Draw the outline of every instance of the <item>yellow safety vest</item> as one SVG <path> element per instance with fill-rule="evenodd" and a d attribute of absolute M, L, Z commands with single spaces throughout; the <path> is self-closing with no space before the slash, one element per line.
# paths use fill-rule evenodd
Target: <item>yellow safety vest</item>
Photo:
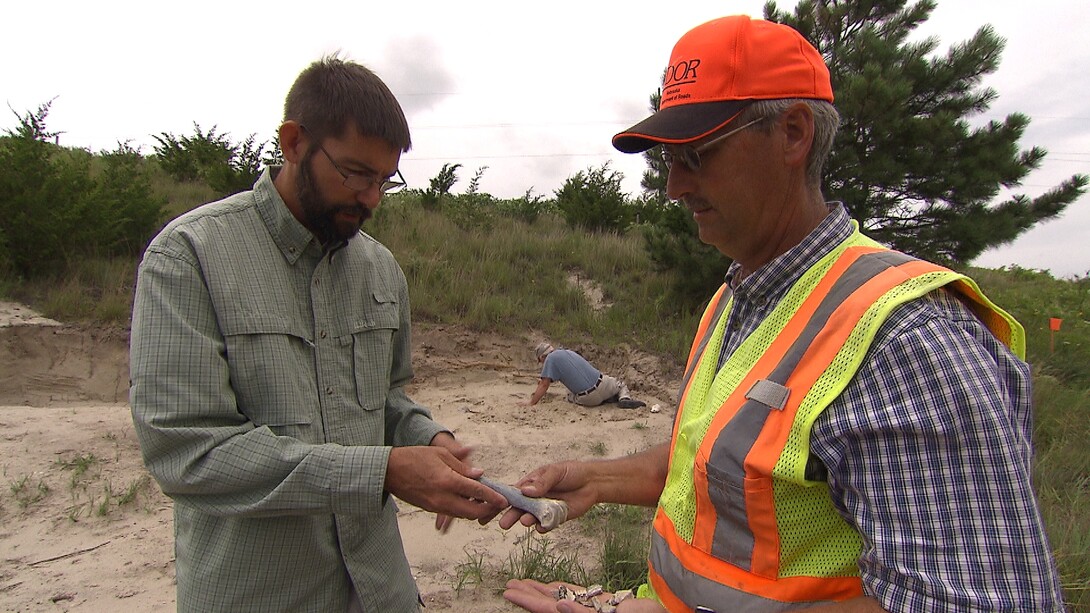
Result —
<path fill-rule="evenodd" d="M 825 482 L 806 478 L 810 432 L 817 417 L 851 382 L 879 328 L 894 309 L 943 286 L 957 293 L 989 329 L 1018 355 L 1024 358 L 1025 334 L 1019 323 L 988 300 L 969 277 L 880 246 L 857 231 L 807 271 L 768 316 L 716 371 L 731 299 L 729 290 L 723 285 L 705 311 L 691 349 L 673 434 L 668 477 L 656 511 L 649 563 L 650 585 L 641 586 L 640 597 L 656 597 L 670 612 L 693 611 L 699 604 L 718 611 L 779 611 L 862 596 L 858 565 L 861 535 L 837 513 Z"/>

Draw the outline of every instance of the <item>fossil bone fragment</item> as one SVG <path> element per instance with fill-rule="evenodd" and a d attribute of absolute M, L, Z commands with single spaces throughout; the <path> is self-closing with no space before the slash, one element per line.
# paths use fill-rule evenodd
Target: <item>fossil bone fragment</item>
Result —
<path fill-rule="evenodd" d="M 515 508 L 531 514 L 537 519 L 542 529 L 546 531 L 554 529 L 567 519 L 568 511 L 567 505 L 564 501 L 546 498 L 532 498 L 524 495 L 516 487 L 496 482 L 485 477 L 480 477 L 481 483 L 496 491 L 505 497 L 510 505 Z"/>

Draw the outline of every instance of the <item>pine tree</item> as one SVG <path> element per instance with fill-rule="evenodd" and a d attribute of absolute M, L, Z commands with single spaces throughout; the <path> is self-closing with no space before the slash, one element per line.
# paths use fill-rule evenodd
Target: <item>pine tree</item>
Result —
<path fill-rule="evenodd" d="M 935 53 L 940 41 L 934 36 L 911 42 L 908 37 L 928 18 L 937 4 L 932 0 L 909 3 L 905 0 L 800 0 L 792 14 L 778 10 L 775 2 L 765 3 L 765 18 L 795 27 L 821 52 L 830 68 L 835 104 L 843 120 L 822 180 L 825 198 L 843 202 L 866 234 L 897 249 L 947 265 L 966 264 L 987 249 L 1010 242 L 1041 221 L 1053 219 L 1084 192 L 1089 178 L 1077 173 L 1036 198 L 1017 194 L 997 202 L 1002 189 L 1017 189 L 1025 177 L 1040 166 L 1047 152 L 1039 146 L 1020 151 L 1018 143 L 1031 119 L 1018 112 L 974 127 L 970 120 L 981 117 L 998 95 L 993 89 L 981 85 L 984 78 L 997 70 L 1005 41 L 988 25 L 981 26 L 969 40 L 952 46 L 944 53 Z M 665 170 L 651 152 L 644 187 L 664 196 Z"/>
<path fill-rule="evenodd" d="M 998 68 L 1005 42 L 989 25 L 981 26 L 969 40 L 952 46 L 945 54 L 935 54 L 939 41 L 933 36 L 911 43 L 908 36 L 928 18 L 936 5 L 933 0 L 922 0 L 910 6 L 906 0 L 801 0 L 792 15 L 777 10 L 774 1 L 765 5 L 765 18 L 790 25 L 807 37 L 826 58 L 842 123 L 825 174 L 825 196 L 842 201 L 867 234 L 898 249 L 945 264 L 966 264 L 988 248 L 1008 243 L 1041 221 L 1055 218 L 1086 189 L 1087 176 L 1075 175 L 1036 198 L 1019 195 L 994 203 L 1002 188 L 1017 188 L 1029 172 L 1039 168 L 1047 152 L 1038 146 L 1022 152 L 1017 145 L 1031 119 L 1019 112 L 975 128 L 968 121 L 985 113 L 998 94 L 980 83 Z"/>

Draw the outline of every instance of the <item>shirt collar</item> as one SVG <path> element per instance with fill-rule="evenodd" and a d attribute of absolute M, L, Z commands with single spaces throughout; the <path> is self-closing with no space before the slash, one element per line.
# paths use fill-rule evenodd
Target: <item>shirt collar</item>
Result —
<path fill-rule="evenodd" d="M 282 168 L 278 166 L 266 168 L 255 182 L 253 189 L 257 209 L 272 238 L 284 257 L 290 264 L 294 264 L 313 243 L 317 249 L 321 248 L 311 232 L 297 220 L 290 211 L 272 181 Z"/>
<path fill-rule="evenodd" d="M 735 261 L 730 265 L 725 277 L 725 282 L 735 293 L 743 297 L 772 299 L 784 293 L 813 265 L 849 236 L 855 229 L 846 209 L 841 202 L 828 203 L 830 212 L 815 229 L 811 231 L 803 241 L 742 279 L 736 280 L 741 270 L 741 265 Z"/>

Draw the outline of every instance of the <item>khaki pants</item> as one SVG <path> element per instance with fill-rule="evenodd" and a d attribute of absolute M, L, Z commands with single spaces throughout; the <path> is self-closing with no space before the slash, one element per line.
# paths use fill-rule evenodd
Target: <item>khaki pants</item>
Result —
<path fill-rule="evenodd" d="M 583 406 L 591 407 L 600 405 L 610 400 L 615 396 L 619 398 L 626 398 L 630 397 L 630 393 L 626 385 L 621 381 L 611 376 L 603 374 L 599 383 L 592 391 L 581 396 L 578 396 L 573 393 L 569 392 L 568 397 L 568 401 Z"/>

